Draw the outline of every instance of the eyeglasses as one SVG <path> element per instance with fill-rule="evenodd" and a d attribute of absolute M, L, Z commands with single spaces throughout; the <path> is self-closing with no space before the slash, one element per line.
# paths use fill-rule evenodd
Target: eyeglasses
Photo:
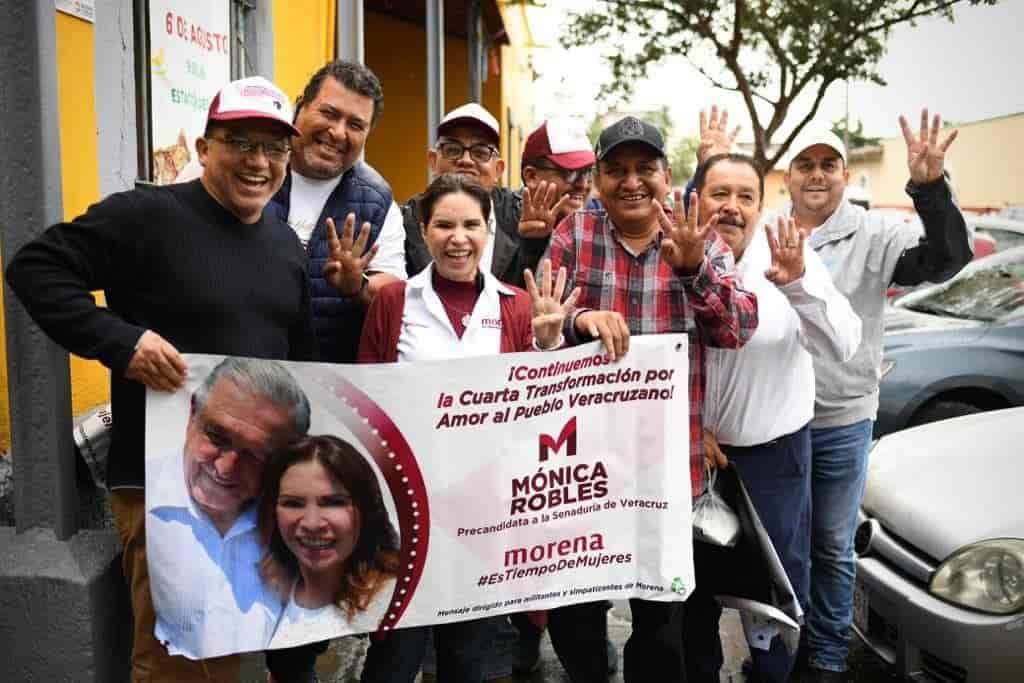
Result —
<path fill-rule="evenodd" d="M 570 185 L 575 183 L 580 179 L 589 180 L 593 174 L 593 166 L 589 166 L 585 168 L 570 170 L 551 165 L 537 164 L 530 164 L 540 170 L 547 170 L 555 173 L 561 177 L 563 181 Z"/>
<path fill-rule="evenodd" d="M 437 148 L 445 159 L 456 161 L 462 158 L 465 152 L 468 150 L 471 158 L 474 162 L 482 164 L 490 161 L 498 152 L 493 146 L 482 143 L 467 146 L 455 141 L 443 141 L 438 144 Z"/>
<path fill-rule="evenodd" d="M 282 140 L 266 142 L 255 142 L 242 138 L 238 138 L 230 137 L 222 138 L 210 136 L 210 139 L 220 142 L 229 146 L 237 153 L 241 155 L 246 155 L 260 150 L 266 155 L 269 160 L 276 162 L 280 162 L 286 160 L 291 149 L 290 144 Z"/>

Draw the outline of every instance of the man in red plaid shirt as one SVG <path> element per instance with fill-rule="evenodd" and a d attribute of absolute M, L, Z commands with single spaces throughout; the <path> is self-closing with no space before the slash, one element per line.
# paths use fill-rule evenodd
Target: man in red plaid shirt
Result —
<path fill-rule="evenodd" d="M 739 348 L 752 336 L 758 321 L 756 298 L 735 282 L 733 254 L 714 230 L 717 215 L 699 226 L 695 194 L 690 199 L 688 216 L 663 208 L 672 183 L 662 135 L 655 126 L 629 115 L 602 131 L 595 150 L 598 162 L 595 183 L 604 210 L 575 212 L 554 230 L 547 254 L 554 271 L 565 266 L 569 280 L 582 289 L 577 310 L 566 319 L 565 336 L 569 345 L 600 338 L 614 360 L 626 353 L 630 334 L 685 332 L 689 334 L 690 460 L 692 493 L 697 496 L 703 488 L 703 440 L 701 407 L 704 390 L 704 346 Z M 683 603 L 630 600 L 634 630 L 625 647 L 623 672 L 626 682 L 685 680 L 682 638 Z M 596 682 L 607 678 L 605 603 L 595 602 L 560 608 L 549 612 L 549 631 L 563 665 L 573 681 Z M 675 192 L 676 209 L 682 208 L 682 193 Z"/>

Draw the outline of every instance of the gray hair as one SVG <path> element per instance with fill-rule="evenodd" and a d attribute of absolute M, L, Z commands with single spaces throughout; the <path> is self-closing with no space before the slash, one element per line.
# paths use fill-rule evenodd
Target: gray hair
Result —
<path fill-rule="evenodd" d="M 212 389 L 220 378 L 227 379 L 254 396 L 261 397 L 276 405 L 290 410 L 294 428 L 299 436 L 308 433 L 310 421 L 310 405 L 307 397 L 290 372 L 280 363 L 274 360 L 228 357 L 223 360 L 210 372 L 196 391 L 194 396 L 196 411 L 202 411 Z"/>

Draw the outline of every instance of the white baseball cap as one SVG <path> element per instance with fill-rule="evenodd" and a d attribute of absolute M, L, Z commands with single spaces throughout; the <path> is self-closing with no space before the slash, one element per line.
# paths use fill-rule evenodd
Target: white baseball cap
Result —
<path fill-rule="evenodd" d="M 453 127 L 466 123 L 477 124 L 493 135 L 493 141 L 496 143 L 500 141 L 500 125 L 493 115 L 477 103 L 467 103 L 448 112 L 438 125 L 436 132 L 438 136 Z"/>
<path fill-rule="evenodd" d="M 800 154 L 809 148 L 816 145 L 824 145 L 833 148 L 846 163 L 847 155 L 845 146 L 840 138 L 828 128 L 811 124 L 799 133 L 790 146 L 783 158 L 783 167 L 787 169 Z"/>
<path fill-rule="evenodd" d="M 220 90 L 211 102 L 207 118 L 207 124 L 211 121 L 230 121 L 248 119 L 264 119 L 278 122 L 288 129 L 291 135 L 298 136 L 302 134 L 292 125 L 293 109 L 288 99 L 278 87 L 263 77 L 255 76 L 230 82 Z"/>

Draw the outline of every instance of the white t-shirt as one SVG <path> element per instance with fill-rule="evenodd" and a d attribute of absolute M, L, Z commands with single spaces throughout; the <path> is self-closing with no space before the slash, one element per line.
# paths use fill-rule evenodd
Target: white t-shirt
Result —
<path fill-rule="evenodd" d="M 296 233 L 305 249 L 307 246 L 328 198 L 341 181 L 342 175 L 326 180 L 308 178 L 292 170 L 291 175 L 292 184 L 290 189 L 288 224 Z M 338 230 L 342 230 L 342 225 L 335 225 Z"/>
<path fill-rule="evenodd" d="M 299 238 L 304 248 L 307 247 L 328 198 L 341 181 L 342 176 L 326 180 L 310 179 L 292 170 L 288 222 Z M 405 233 L 401 211 L 397 204 L 392 201 L 377 239 L 378 252 L 371 261 L 367 270 L 371 273 L 387 273 L 405 281 L 406 275 L 404 245 Z M 343 229 L 343 222 L 334 225 L 339 232 Z M 356 225 L 356 231 L 362 226 Z"/>
<path fill-rule="evenodd" d="M 378 629 L 385 615 L 397 581 L 393 578 L 385 582 L 377 592 L 364 611 L 355 613 L 350 621 L 343 610 L 332 603 L 319 608 L 310 609 L 300 606 L 295 600 L 295 590 L 298 583 L 293 584 L 289 602 L 282 612 L 269 646 L 272 649 L 295 646 L 357 633 L 374 631 Z"/>

